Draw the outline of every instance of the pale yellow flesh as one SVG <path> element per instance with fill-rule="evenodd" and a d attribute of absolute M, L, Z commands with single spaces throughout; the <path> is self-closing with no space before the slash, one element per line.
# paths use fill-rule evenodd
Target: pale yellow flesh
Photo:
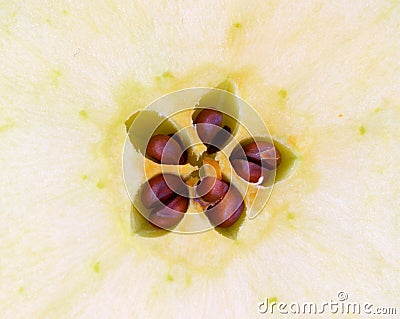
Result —
<path fill-rule="evenodd" d="M 400 115 L 400 10 L 398 1 L 291 1 L 217 2 L 213 1 L 141 3 L 133 1 L 77 1 L 25 2 L 5 1 L 0 6 L 0 199 L 0 312 L 3 318 L 225 318 L 254 318 L 257 314 L 257 304 L 267 296 L 282 301 L 330 301 L 340 290 L 347 291 L 351 300 L 399 307 L 400 203 L 400 153 L 398 148 Z M 299 164 L 291 178 L 277 185 L 264 212 L 244 227 L 238 239 L 234 242 L 213 231 L 193 236 L 169 235 L 154 239 L 132 236 L 129 217 L 130 203 L 124 188 L 121 160 L 124 138 L 124 122 L 134 110 L 171 91 L 192 86 L 215 86 L 228 76 L 236 80 L 242 97 L 256 108 L 267 123 L 274 137 L 296 147 L 300 153 Z"/>

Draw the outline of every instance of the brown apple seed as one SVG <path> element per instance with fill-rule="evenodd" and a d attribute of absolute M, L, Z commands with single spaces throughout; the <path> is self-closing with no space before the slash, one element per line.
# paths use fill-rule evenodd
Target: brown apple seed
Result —
<path fill-rule="evenodd" d="M 165 229 L 169 229 L 175 227 L 182 219 L 188 208 L 189 203 L 189 199 L 181 196 L 176 196 L 170 200 L 164 205 L 156 208 L 150 213 L 149 217 L 149 221 L 154 225 L 159 228 Z"/>
<path fill-rule="evenodd" d="M 228 191 L 221 201 L 207 209 L 205 213 L 208 218 L 213 226 L 223 227 L 223 228 L 232 226 L 240 217 L 244 209 L 244 204 L 243 199 L 240 193 L 234 186 L 230 185 Z"/>
<path fill-rule="evenodd" d="M 180 145 L 176 140 L 166 135 L 158 134 L 151 137 L 148 143 L 146 150 L 146 154 L 154 159 L 158 162 L 164 164 L 171 164 L 180 165 L 184 164 L 183 153 L 182 147 Z"/>
<path fill-rule="evenodd" d="M 281 161 L 281 155 L 278 149 L 271 143 L 263 141 L 259 141 L 250 143 L 243 147 L 243 150 L 248 160 L 263 166 L 264 167 L 271 170 L 275 168 L 280 165 Z"/>
<path fill-rule="evenodd" d="M 208 202 L 216 202 L 223 198 L 227 192 L 229 188 L 229 186 L 226 182 L 210 176 L 207 176 L 201 180 L 199 185 L 196 188 L 196 194 L 204 200 Z"/>

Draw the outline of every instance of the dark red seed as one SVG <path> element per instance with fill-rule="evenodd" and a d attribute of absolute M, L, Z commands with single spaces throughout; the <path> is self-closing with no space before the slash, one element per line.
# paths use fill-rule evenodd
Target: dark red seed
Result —
<path fill-rule="evenodd" d="M 223 117 L 222 113 L 214 109 L 203 109 L 197 116 L 194 122 L 196 125 L 196 129 L 199 137 L 203 143 L 207 145 L 211 144 L 213 140 L 220 131 L 222 123 Z"/>
<path fill-rule="evenodd" d="M 202 109 L 204 110 L 200 111 L 195 120 L 195 124 L 204 124 L 202 123 L 208 124 L 212 124 L 217 126 L 221 126 L 222 124 L 223 116 L 221 112 L 214 109 Z"/>
<path fill-rule="evenodd" d="M 244 209 L 244 203 L 242 200 L 242 203 L 240 205 L 232 215 L 226 220 L 222 223 L 218 225 L 218 227 L 225 228 L 232 226 L 240 217 Z"/>
<path fill-rule="evenodd" d="M 212 139 L 211 144 L 207 145 L 207 152 L 208 154 L 212 154 L 217 152 L 221 150 L 224 145 L 229 139 L 231 136 L 231 129 L 227 126 L 222 127 L 224 128 L 219 129 L 213 140 Z"/>
<path fill-rule="evenodd" d="M 232 166 L 238 175 L 247 181 L 251 182 L 252 183 L 257 183 L 260 179 L 260 177 L 264 176 L 264 180 L 267 176 L 268 172 L 259 165 L 242 159 L 236 159 L 231 161 Z"/>
<path fill-rule="evenodd" d="M 268 142 L 262 141 L 256 141 L 258 142 L 253 142 L 243 147 L 244 152 L 247 156 L 248 160 L 263 166 L 268 169 L 274 169 L 281 164 L 281 155 L 278 149 L 272 144 Z"/>
<path fill-rule="evenodd" d="M 183 152 L 182 148 L 178 142 L 174 139 L 166 135 L 161 134 L 152 136 L 148 143 L 146 150 L 146 154 L 154 159 L 160 163 L 165 164 L 184 164 L 184 160 L 182 156 Z"/>
<path fill-rule="evenodd" d="M 161 204 L 169 199 L 176 193 L 183 195 L 186 188 L 184 189 L 184 184 L 180 177 L 175 175 L 169 174 L 164 175 L 160 174 L 150 179 L 144 186 L 141 195 L 141 200 L 144 207 L 149 209 Z"/>
<path fill-rule="evenodd" d="M 202 197 L 202 199 L 208 202 L 215 202 L 223 198 L 224 196 L 227 192 L 229 188 L 229 185 L 225 182 L 214 177 L 206 176 L 208 177 L 203 178 L 200 183 L 196 188 L 196 194 L 201 197 Z"/>
<path fill-rule="evenodd" d="M 150 213 L 149 217 L 149 221 L 154 225 L 159 228 L 165 229 L 169 229 L 175 227 L 182 219 L 188 208 L 189 203 L 189 199 L 181 196 L 177 196 L 171 200 L 165 205 L 156 208 Z"/>
<path fill-rule="evenodd" d="M 229 227 L 233 225 L 240 217 L 244 209 L 244 203 L 241 195 L 239 191 L 234 187 L 230 184 L 229 190 L 221 201 L 211 207 L 205 212 L 210 221 L 213 226 L 225 227 Z"/>

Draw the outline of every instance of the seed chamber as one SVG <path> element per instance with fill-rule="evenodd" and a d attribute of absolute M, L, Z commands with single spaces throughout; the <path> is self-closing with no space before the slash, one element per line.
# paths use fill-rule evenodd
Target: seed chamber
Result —
<path fill-rule="evenodd" d="M 142 236 L 154 237 L 164 235 L 171 231 L 181 233 L 194 233 L 206 231 L 213 228 L 223 235 L 235 239 L 246 220 L 255 218 L 263 209 L 271 194 L 275 181 L 282 181 L 290 176 L 297 162 L 297 157 L 294 151 L 283 143 L 277 141 L 272 138 L 265 124 L 254 109 L 238 97 L 237 85 L 229 79 L 214 88 L 197 88 L 181 90 L 167 95 L 155 101 L 143 110 L 132 115 L 126 123 L 128 134 L 124 149 L 123 164 L 124 176 L 127 190 L 132 202 L 131 217 L 132 231 Z M 165 230 L 154 227 L 148 220 L 148 213 L 140 201 L 141 193 L 148 180 L 159 174 L 174 174 L 181 177 L 188 187 L 188 192 L 190 200 L 188 209 L 180 223 L 172 229 Z M 195 187 L 199 181 L 202 174 L 208 174 L 206 169 L 215 171 L 222 179 L 234 187 L 241 194 L 245 208 L 239 219 L 230 227 L 226 228 L 214 227 L 205 213 L 210 204 L 196 198 Z M 230 162 L 230 158 L 234 152 L 238 152 L 242 146 L 250 142 L 259 140 L 272 142 L 282 154 L 282 161 L 278 169 L 272 171 L 268 179 L 259 183 L 250 183 L 239 176 L 234 170 Z M 198 115 L 204 108 L 213 108 L 223 113 L 222 127 L 229 127 L 229 135 L 219 149 L 212 152 L 205 146 L 197 134 L 195 122 Z M 146 155 L 147 144 L 151 137 L 157 134 L 164 134 L 175 137 L 181 144 L 186 153 L 185 163 L 181 165 L 167 165 L 158 163 Z"/>

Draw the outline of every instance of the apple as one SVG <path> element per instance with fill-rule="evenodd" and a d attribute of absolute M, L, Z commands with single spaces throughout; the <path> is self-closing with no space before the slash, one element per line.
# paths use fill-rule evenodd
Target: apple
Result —
<path fill-rule="evenodd" d="M 400 311 L 400 252 L 399 175 L 400 72 L 399 7 L 395 1 L 266 1 L 232 2 L 214 1 L 184 2 L 107 1 L 94 3 L 87 1 L 62 1 L 43 3 L 28 0 L 23 2 L 7 1 L 1 4 L 0 53 L 1 78 L 0 83 L 0 248 L 0 313 L 3 318 L 253 318 L 261 315 L 259 305 L 266 301 L 323 303 L 338 299 L 339 292 L 346 293 L 350 302 L 370 303 L 377 307 L 397 307 L 397 316 Z M 239 96 L 257 110 L 275 140 L 296 151 L 298 164 L 288 177 L 275 185 L 269 201 L 261 213 L 243 226 L 235 240 L 213 230 L 184 236 L 173 232 L 151 238 L 143 236 L 132 227 L 130 214 L 132 204 L 124 186 L 122 161 L 126 132 L 125 123 L 132 114 L 168 93 L 191 87 L 215 87 L 228 77 L 237 84 Z M 139 165 L 135 176 L 142 182 L 144 174 Z M 325 317 L 338 318 L 337 314 L 326 312 Z"/>

